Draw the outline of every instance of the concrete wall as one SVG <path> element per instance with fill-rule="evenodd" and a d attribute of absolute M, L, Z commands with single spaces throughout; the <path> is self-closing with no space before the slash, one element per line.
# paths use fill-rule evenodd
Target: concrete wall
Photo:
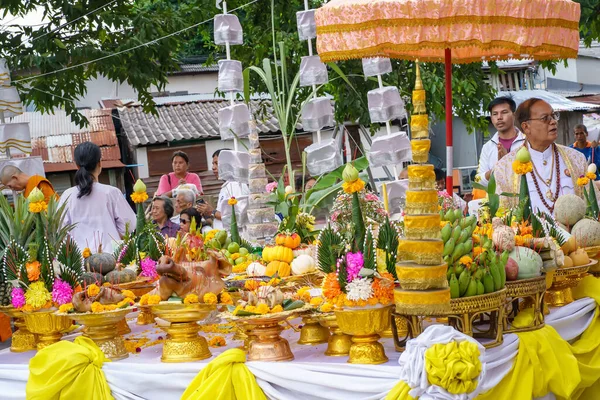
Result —
<path fill-rule="evenodd" d="M 580 57 L 577 61 L 577 82 L 585 84 L 589 84 L 596 85 L 600 84 L 600 59 L 591 58 L 585 57 Z"/>
<path fill-rule="evenodd" d="M 546 76 L 567 81 L 578 82 L 578 64 L 581 59 L 568 59 L 566 68 L 563 63 L 564 62 L 559 62 L 557 65 L 555 74 L 552 74 L 550 71 L 546 70 Z"/>

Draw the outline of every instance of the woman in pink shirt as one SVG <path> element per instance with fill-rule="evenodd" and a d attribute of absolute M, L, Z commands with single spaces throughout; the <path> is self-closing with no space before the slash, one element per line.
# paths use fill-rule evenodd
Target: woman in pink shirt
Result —
<path fill-rule="evenodd" d="M 197 188 L 199 194 L 203 194 L 203 192 L 200 178 L 197 174 L 188 172 L 189 164 L 189 157 L 185 152 L 177 151 L 172 155 L 172 162 L 173 172 L 163 175 L 160 180 L 158 188 L 154 196 L 160 196 L 173 197 L 173 190 L 179 186 L 188 184 L 193 185 Z"/>

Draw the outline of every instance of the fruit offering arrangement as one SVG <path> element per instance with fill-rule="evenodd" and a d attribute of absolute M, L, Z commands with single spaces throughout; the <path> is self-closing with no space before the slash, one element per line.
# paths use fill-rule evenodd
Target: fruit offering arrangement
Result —
<path fill-rule="evenodd" d="M 444 249 L 442 255 L 445 261 L 449 266 L 456 262 L 463 256 L 471 254 L 473 249 L 473 234 L 476 228 L 477 220 L 475 216 L 464 217 L 460 209 L 451 210 L 446 211 L 442 219 L 444 225 L 441 231 L 442 239 L 444 243 Z M 491 241 L 486 240 L 482 245 L 486 248 L 491 248 Z M 480 236 L 477 242 L 481 242 Z"/>
<path fill-rule="evenodd" d="M 505 252 L 500 256 L 493 251 L 485 249 L 474 260 L 469 256 L 465 256 L 458 262 L 448 269 L 448 276 L 451 298 L 467 297 L 492 293 L 505 287 L 506 279 L 506 274 L 505 267 L 508 261 L 509 252 Z"/>
<path fill-rule="evenodd" d="M 84 290 L 74 294 L 71 302 L 61 305 L 59 309 L 59 313 L 98 313 L 123 309 L 133 306 L 135 302 L 135 294 L 128 290 L 122 290 L 112 287 L 109 283 L 99 287 L 95 284 L 90 284 Z"/>
<path fill-rule="evenodd" d="M 291 294 L 282 292 L 276 285 L 280 283 L 276 281 L 272 282 L 259 284 L 255 289 L 251 290 L 242 291 L 242 297 L 235 306 L 231 305 L 227 307 L 229 313 L 237 317 L 246 317 L 287 312 L 300 309 L 306 306 L 305 301 L 294 299 Z"/>

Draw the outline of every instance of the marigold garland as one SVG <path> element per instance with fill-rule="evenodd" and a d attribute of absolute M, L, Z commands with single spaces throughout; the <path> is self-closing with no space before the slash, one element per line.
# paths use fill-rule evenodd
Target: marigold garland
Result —
<path fill-rule="evenodd" d="M 60 306 L 59 307 L 59 312 L 62 313 L 68 313 L 74 310 L 74 307 L 72 303 L 67 303 Z"/>
<path fill-rule="evenodd" d="M 91 311 L 94 313 L 99 313 L 104 311 L 105 309 L 104 305 L 98 302 L 93 302 L 91 306 Z"/>
<path fill-rule="evenodd" d="M 82 255 L 82 257 L 85 259 L 89 258 L 91 255 L 91 250 L 87 247 L 83 250 Z"/>
<path fill-rule="evenodd" d="M 591 180 L 595 180 L 597 176 L 596 175 L 596 174 L 591 172 L 587 172 L 585 176 L 589 179 Z"/>
<path fill-rule="evenodd" d="M 96 284 L 92 284 L 87 287 L 87 294 L 89 297 L 93 297 L 98 295 L 100 291 L 100 289 Z"/>
<path fill-rule="evenodd" d="M 350 182 L 345 182 L 341 185 L 345 193 L 350 194 L 362 191 L 365 187 L 365 182 L 361 179 L 359 178 L 354 181 Z"/>
<path fill-rule="evenodd" d="M 34 214 L 40 213 L 47 210 L 47 205 L 45 201 L 40 201 L 38 202 L 33 202 L 29 203 L 28 208 L 31 213 L 36 213 Z"/>
<path fill-rule="evenodd" d="M 310 300 L 310 305 L 315 306 L 319 306 L 323 303 L 323 299 L 320 297 L 315 297 Z"/>
<path fill-rule="evenodd" d="M 203 302 L 206 304 L 217 304 L 218 300 L 217 296 L 213 293 L 209 292 L 209 293 L 204 294 L 203 298 Z"/>
<path fill-rule="evenodd" d="M 160 295 L 152 295 L 148 297 L 147 302 L 148 305 L 156 305 L 160 304 L 161 300 L 161 299 Z"/>
<path fill-rule="evenodd" d="M 219 336 L 214 336 L 216 337 L 211 338 L 209 342 L 209 346 L 212 347 L 222 347 L 226 346 L 226 341 L 223 337 Z"/>
<path fill-rule="evenodd" d="M 520 162 L 516 160 L 512 163 L 512 168 L 514 173 L 518 175 L 524 175 L 533 171 L 533 165 L 530 161 L 525 163 Z"/>
<path fill-rule="evenodd" d="M 228 201 L 228 205 L 233 206 L 237 204 L 237 201 L 235 197 L 231 197 Z"/>
<path fill-rule="evenodd" d="M 337 277 L 335 273 L 330 273 L 323 279 L 323 294 L 325 298 L 332 299 L 341 295 L 341 289 Z"/>
<path fill-rule="evenodd" d="M 590 179 L 587 177 L 583 175 L 581 175 L 577 180 L 577 185 L 580 186 L 585 186 L 589 184 Z"/>
<path fill-rule="evenodd" d="M 132 291 L 128 290 L 122 290 L 121 293 L 124 297 L 133 300 L 135 300 L 136 296 Z"/>
<path fill-rule="evenodd" d="M 230 294 L 226 292 L 221 292 L 219 296 L 219 302 L 220 304 L 229 305 L 233 305 L 233 300 Z"/>
<path fill-rule="evenodd" d="M 131 200 L 136 204 L 144 203 L 148 198 L 148 194 L 145 192 L 137 193 L 135 192 L 130 195 Z"/>
<path fill-rule="evenodd" d="M 247 280 L 244 284 L 244 288 L 247 290 L 253 291 L 259 288 L 260 286 L 260 282 L 256 280 Z"/>
<path fill-rule="evenodd" d="M 273 313 L 277 313 L 282 312 L 284 311 L 282 306 L 281 305 L 277 305 L 273 307 L 270 312 Z"/>
<path fill-rule="evenodd" d="M 328 302 L 323 304 L 322 304 L 320 308 L 320 311 L 325 313 L 330 312 L 333 310 L 333 304 L 332 304 Z"/>

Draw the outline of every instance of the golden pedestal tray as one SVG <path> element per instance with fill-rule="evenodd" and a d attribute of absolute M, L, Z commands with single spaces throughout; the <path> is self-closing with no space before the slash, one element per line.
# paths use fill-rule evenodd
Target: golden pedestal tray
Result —
<path fill-rule="evenodd" d="M 322 272 L 318 271 L 315 271 L 304 274 L 298 275 L 291 275 L 282 279 L 284 282 L 293 283 L 300 283 L 304 286 L 320 287 L 322 283 L 324 276 Z"/>
<path fill-rule="evenodd" d="M 139 325 L 147 325 L 154 324 L 155 322 L 155 318 L 151 311 L 150 306 L 145 305 L 143 306 L 138 306 L 138 307 L 140 311 L 137 317 L 136 324 Z"/>
<path fill-rule="evenodd" d="M 131 329 L 128 324 L 126 318 L 122 318 L 117 324 L 117 327 L 119 335 L 125 335 L 131 333 Z"/>
<path fill-rule="evenodd" d="M 599 262 L 596 260 L 592 260 L 587 264 L 582 266 L 563 268 L 559 268 L 554 271 L 552 286 L 546 291 L 545 298 L 545 303 L 552 307 L 560 307 L 569 304 L 574 301 L 572 293 L 572 288 L 575 288 L 586 275 L 590 267 L 594 266 Z"/>
<path fill-rule="evenodd" d="M 83 335 L 93 340 L 104 353 L 106 357 L 114 361 L 121 360 L 128 357 L 128 353 L 125 347 L 123 338 L 118 329 L 118 325 L 123 321 L 126 315 L 134 310 L 133 306 L 124 309 L 94 313 L 85 313 L 57 314 L 62 316 L 66 316 L 81 325 L 84 325 Z"/>
<path fill-rule="evenodd" d="M 329 356 L 337 357 L 344 356 L 348 356 L 352 343 L 351 336 L 344 334 L 338 325 L 336 315 L 333 313 L 319 315 L 319 323 L 324 327 L 328 328 L 331 333 L 328 340 L 328 345 L 324 355 Z"/>
<path fill-rule="evenodd" d="M 379 333 L 386 329 L 389 323 L 393 305 L 375 308 L 347 309 L 338 311 L 334 311 L 340 328 L 344 334 L 352 335 L 352 344 L 350 348 L 348 363 L 359 364 L 379 364 L 387 362 L 388 358 L 381 343 L 379 343 Z"/>
<path fill-rule="evenodd" d="M 163 351 L 161 359 L 162 362 L 188 362 L 202 360 L 212 356 L 205 338 L 199 334 L 200 326 L 196 323 L 207 317 L 212 311 L 216 310 L 216 305 L 202 304 L 163 303 L 151 306 L 151 311 L 155 316 L 171 323 L 169 327 L 162 327 L 168 334 L 163 346 Z"/>
<path fill-rule="evenodd" d="M 588 255 L 588 257 L 592 260 L 600 260 L 600 246 L 596 246 L 592 247 L 584 248 L 584 249 Z M 600 277 L 600 264 L 596 264 L 589 267 L 588 273 L 591 274 L 596 277 Z"/>
<path fill-rule="evenodd" d="M 18 353 L 20 352 L 24 352 L 36 349 L 36 344 L 37 342 L 36 335 L 27 330 L 23 312 L 11 306 L 1 306 L 0 311 L 3 313 L 14 319 L 14 324 L 17 329 L 12 335 L 10 351 Z"/>
<path fill-rule="evenodd" d="M 23 314 L 26 326 L 29 331 L 37 336 L 37 350 L 40 350 L 61 340 L 63 333 L 69 329 L 73 325 L 71 319 L 65 316 L 59 316 L 55 314 L 55 310 L 48 310 L 46 311 L 24 312 Z"/>
<path fill-rule="evenodd" d="M 506 308 L 504 318 L 504 333 L 512 333 L 537 330 L 541 328 L 545 325 L 545 321 L 543 309 L 544 303 L 544 295 L 546 291 L 546 279 L 545 274 L 535 278 L 506 282 Z M 532 306 L 534 318 L 531 326 L 519 328 L 512 327 L 511 323 L 520 311 Z"/>
<path fill-rule="evenodd" d="M 300 330 L 300 337 L 297 343 L 300 345 L 315 345 L 327 343 L 330 335 L 329 330 L 325 327 L 320 325 L 320 320 L 318 315 L 315 314 L 311 315 L 306 315 L 302 318 L 303 326 Z"/>

